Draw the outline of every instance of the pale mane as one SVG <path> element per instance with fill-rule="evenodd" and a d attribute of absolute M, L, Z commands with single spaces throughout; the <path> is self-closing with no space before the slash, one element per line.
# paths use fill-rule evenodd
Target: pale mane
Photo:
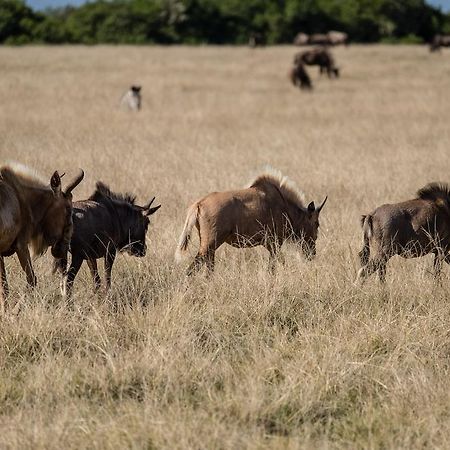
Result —
<path fill-rule="evenodd" d="M 305 198 L 304 194 L 291 179 L 284 175 L 278 170 L 269 166 L 264 169 L 264 171 L 254 178 L 248 187 L 253 187 L 264 182 L 275 185 L 280 191 L 286 200 L 290 201 L 301 207 L 305 208 Z"/>
<path fill-rule="evenodd" d="M 2 169 L 8 169 L 13 172 L 17 179 L 20 184 L 30 187 L 49 189 L 51 189 L 49 185 L 48 180 L 46 180 L 39 174 L 33 169 L 27 166 L 17 162 L 13 161 L 9 161 L 0 168 Z"/>

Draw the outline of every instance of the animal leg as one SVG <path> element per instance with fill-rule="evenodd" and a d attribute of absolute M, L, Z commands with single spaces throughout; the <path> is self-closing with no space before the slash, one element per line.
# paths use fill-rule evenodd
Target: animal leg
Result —
<path fill-rule="evenodd" d="M 31 258 L 29 252 L 27 245 L 26 247 L 21 246 L 21 247 L 17 249 L 17 253 L 20 264 L 23 270 L 25 271 L 28 285 L 32 287 L 35 287 L 37 283 L 37 279 L 34 273 L 32 266 Z"/>
<path fill-rule="evenodd" d="M 199 253 L 195 256 L 195 257 L 193 262 L 190 265 L 187 270 L 186 275 L 190 276 L 198 272 L 201 268 L 205 261 L 205 257 Z"/>
<path fill-rule="evenodd" d="M 0 314 L 4 314 L 5 310 L 5 300 L 9 292 L 8 284 L 7 282 L 5 266 L 3 257 L 0 257 L 0 275 L 1 281 L 0 290 L 1 288 L 0 297 Z"/>
<path fill-rule="evenodd" d="M 374 260 L 369 260 L 369 262 L 365 265 L 359 269 L 355 283 L 356 284 L 363 284 L 368 277 L 380 268 L 380 266 L 378 262 Z"/>
<path fill-rule="evenodd" d="M 63 297 L 70 298 L 75 277 L 80 269 L 83 261 L 82 257 L 76 254 L 73 254 L 70 266 L 65 277 L 63 278 L 62 287 L 61 289 Z"/>
<path fill-rule="evenodd" d="M 434 254 L 433 268 L 434 270 L 434 276 L 436 280 L 440 280 L 441 271 L 442 267 L 442 264 L 444 260 L 448 262 L 442 251 L 436 251 Z"/>
<path fill-rule="evenodd" d="M 378 266 L 378 273 L 381 284 L 386 282 L 386 277 L 387 261 L 384 260 L 380 262 Z"/>
<path fill-rule="evenodd" d="M 101 285 L 101 280 L 98 271 L 97 260 L 95 259 L 87 259 L 87 263 L 89 267 L 94 284 L 94 292 L 96 292 L 100 289 Z"/>
<path fill-rule="evenodd" d="M 210 274 L 214 271 L 215 261 L 215 251 L 214 249 L 210 249 L 206 255 L 205 258 L 206 265 L 208 270 L 209 275 Z"/>
<path fill-rule="evenodd" d="M 109 248 L 108 246 L 107 252 L 105 256 L 105 271 L 106 291 L 110 290 L 111 284 L 111 275 L 113 264 L 115 260 L 116 255 L 116 251 L 114 247 L 110 246 Z"/>

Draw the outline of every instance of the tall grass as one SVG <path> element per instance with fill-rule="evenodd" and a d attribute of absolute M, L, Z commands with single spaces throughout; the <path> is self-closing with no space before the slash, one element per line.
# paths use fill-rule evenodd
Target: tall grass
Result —
<path fill-rule="evenodd" d="M 449 181 L 450 60 L 446 53 L 431 56 L 424 47 L 355 46 L 333 50 L 343 73 L 341 80 L 320 79 L 315 69 L 311 70 L 315 90 L 305 94 L 291 87 L 286 75 L 295 50 L 289 47 L 267 48 L 101 47 L 0 48 L 0 155 L 3 160 L 15 159 L 35 167 L 48 176 L 56 169 L 71 173 L 82 167 L 86 172 L 85 180 L 75 192 L 75 198 L 87 198 L 99 178 L 118 191 L 134 191 L 142 204 L 154 195 L 163 206 L 154 216 L 148 237 L 149 252 L 143 259 L 120 256 L 113 272 L 113 287 L 109 296 L 94 295 L 86 267 L 75 282 L 73 309 L 59 299 L 58 280 L 52 277 L 49 254 L 35 263 L 39 287 L 30 293 L 15 258 L 7 258 L 11 294 L 7 315 L 0 320 L 0 448 L 113 448 L 446 448 L 450 439 L 450 355 L 448 271 L 445 267 L 442 285 L 435 285 L 431 275 L 432 257 L 406 261 L 396 257 L 389 263 L 386 287 L 371 279 L 363 288 L 353 287 L 361 244 L 360 215 L 381 204 L 409 199 L 428 181 Z M 198 242 L 192 241 L 190 258 L 176 266 L 172 258 L 188 205 L 207 192 L 241 187 L 266 163 L 280 169 L 305 190 L 307 201 L 330 197 L 322 213 L 317 259 L 307 264 L 293 245 L 282 248 L 287 261 L 271 276 L 267 271 L 267 252 L 263 249 L 239 250 L 223 247 L 217 253 L 216 273 L 209 279 L 201 274 L 187 281 L 183 275 Z M 138 115 L 118 109 L 120 95 L 132 83 L 143 84 L 144 107 Z"/>

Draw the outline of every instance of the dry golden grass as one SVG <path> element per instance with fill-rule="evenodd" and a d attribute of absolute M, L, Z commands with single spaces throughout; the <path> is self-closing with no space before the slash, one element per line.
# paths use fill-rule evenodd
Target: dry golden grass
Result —
<path fill-rule="evenodd" d="M 0 48 L 0 158 L 26 162 L 48 176 L 56 169 L 73 174 L 79 166 L 85 169 L 87 177 L 74 196 L 85 199 L 100 178 L 115 190 L 133 190 L 142 203 L 155 194 L 162 205 L 149 232 L 149 254 L 143 259 L 120 257 L 113 273 L 113 290 L 108 300 L 93 295 L 86 267 L 75 282 L 75 307 L 72 311 L 59 299 L 58 280 L 51 276 L 49 255 L 36 262 L 39 287 L 29 293 L 15 258 L 7 258 L 11 292 L 8 315 L 0 320 L 0 447 L 12 449 L 147 448 L 447 448 L 450 444 L 450 312 L 448 267 L 441 287 L 432 283 L 430 258 L 390 261 L 387 286 L 383 287 L 374 278 L 362 289 L 353 286 L 361 240 L 359 217 L 381 203 L 410 199 L 419 187 L 433 180 L 450 181 L 450 54 L 430 55 L 425 47 L 355 46 L 334 51 L 343 76 L 338 81 L 319 79 L 316 68 L 309 70 L 316 90 L 304 94 L 290 85 L 286 75 L 296 49 L 289 47 L 259 49 L 202 47 L 116 47 Z M 208 192 L 243 186 L 257 169 L 267 163 L 282 170 L 302 187 L 308 200 L 330 196 L 323 213 L 316 260 L 307 264 L 292 246 L 284 246 L 287 262 L 273 277 L 266 272 L 267 254 L 264 249 L 238 250 L 224 247 L 218 250 L 216 272 L 210 280 L 201 275 L 186 282 L 183 274 L 188 262 L 176 267 L 172 258 L 188 204 Z M 131 83 L 143 84 L 144 108 L 138 115 L 118 109 L 119 97 Z"/>

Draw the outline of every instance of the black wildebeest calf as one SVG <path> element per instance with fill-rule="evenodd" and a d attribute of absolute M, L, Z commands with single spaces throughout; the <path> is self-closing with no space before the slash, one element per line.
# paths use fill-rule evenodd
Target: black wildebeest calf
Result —
<path fill-rule="evenodd" d="M 106 289 L 110 289 L 112 268 L 117 252 L 126 252 L 131 255 L 140 257 L 145 256 L 146 250 L 145 238 L 149 223 L 149 216 L 155 213 L 161 206 L 151 207 L 154 198 L 145 206 L 139 206 L 135 204 L 135 196 L 128 194 L 115 194 L 104 184 L 98 181 L 95 191 L 88 200 L 73 202 L 73 233 L 70 248 L 72 256 L 71 263 L 66 275 L 63 290 L 63 295 L 70 296 L 74 280 L 84 260 L 86 260 L 93 278 L 95 291 L 99 289 L 101 284 L 97 266 L 97 259 L 104 257 L 106 277 Z"/>
<path fill-rule="evenodd" d="M 439 275 L 443 260 L 450 264 L 450 188 L 447 184 L 431 183 L 418 191 L 416 199 L 394 204 L 387 204 L 379 207 L 372 213 L 362 217 L 362 224 L 364 236 L 364 245 L 359 255 L 361 260 L 361 268 L 358 273 L 357 281 L 363 281 L 378 269 L 380 281 L 385 282 L 386 264 L 393 255 L 400 255 L 406 258 L 423 256 L 429 253 L 434 253 L 434 265 L 435 277 Z"/>

